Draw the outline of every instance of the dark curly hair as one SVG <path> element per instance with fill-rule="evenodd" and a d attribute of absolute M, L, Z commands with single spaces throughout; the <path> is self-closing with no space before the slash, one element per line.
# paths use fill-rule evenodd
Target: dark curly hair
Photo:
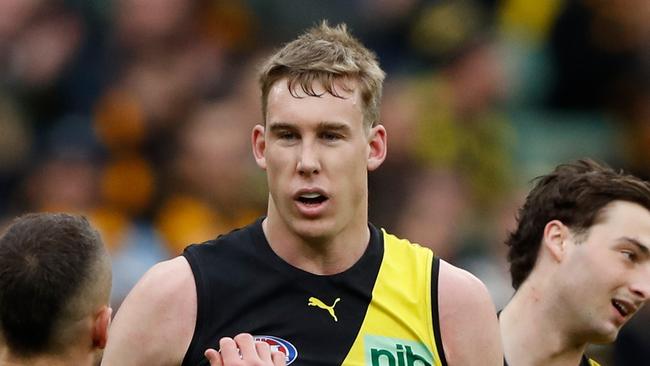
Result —
<path fill-rule="evenodd" d="M 650 183 L 620 171 L 618 172 L 607 166 L 585 158 L 572 163 L 557 166 L 553 173 L 535 178 L 536 184 L 528 195 L 525 203 L 518 213 L 516 230 L 510 234 L 506 242 L 509 247 L 508 258 L 513 287 L 517 289 L 529 275 L 537 259 L 545 226 L 549 221 L 558 220 L 571 229 L 574 234 L 585 234 L 589 228 L 596 223 L 603 208 L 612 201 L 620 200 L 636 203 L 650 210 Z"/>

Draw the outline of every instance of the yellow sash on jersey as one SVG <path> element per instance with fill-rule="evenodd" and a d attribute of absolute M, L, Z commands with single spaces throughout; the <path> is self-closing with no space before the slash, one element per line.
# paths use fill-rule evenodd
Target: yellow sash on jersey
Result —
<path fill-rule="evenodd" d="M 384 255 L 372 295 L 372 300 L 368 308 L 364 321 L 352 347 L 342 365 L 355 366 L 367 365 L 372 366 L 442 366 L 436 345 L 432 315 L 431 292 L 431 277 L 433 254 L 431 250 L 398 238 L 382 230 L 384 242 Z"/>

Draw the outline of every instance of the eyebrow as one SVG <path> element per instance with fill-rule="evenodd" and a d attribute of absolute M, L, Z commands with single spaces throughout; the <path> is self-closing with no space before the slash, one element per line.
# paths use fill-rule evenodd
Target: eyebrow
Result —
<path fill-rule="evenodd" d="M 630 243 L 634 245 L 642 252 L 646 255 L 650 255 L 650 249 L 645 245 L 636 239 L 629 237 L 623 237 L 622 240 Z"/>
<path fill-rule="evenodd" d="M 343 131 L 347 131 L 351 128 L 346 124 L 338 122 L 324 121 L 318 124 L 318 129 L 321 130 L 332 130 Z"/>
<path fill-rule="evenodd" d="M 275 123 L 270 123 L 269 129 L 271 132 L 275 132 L 279 130 L 296 130 L 295 126 L 289 123 L 282 122 L 279 122 Z"/>
<path fill-rule="evenodd" d="M 327 121 L 323 121 L 317 124 L 317 130 L 330 130 L 347 131 L 351 128 L 347 124 L 339 122 Z M 280 130 L 296 130 L 297 128 L 296 124 L 292 123 L 284 122 L 269 123 L 269 130 L 272 132 Z"/>

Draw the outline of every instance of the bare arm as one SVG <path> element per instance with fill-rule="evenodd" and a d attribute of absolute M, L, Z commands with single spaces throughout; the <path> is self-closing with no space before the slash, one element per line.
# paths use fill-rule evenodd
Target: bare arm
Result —
<path fill-rule="evenodd" d="M 196 320 L 197 303 L 195 282 L 190 266 L 184 257 L 178 257 L 171 260 L 159 263 L 150 269 L 140 280 L 126 298 L 119 309 L 111 326 L 102 366 L 154 365 L 180 365 L 192 339 Z"/>
<path fill-rule="evenodd" d="M 487 290 L 481 281 L 466 271 L 451 265 L 441 260 L 439 278 L 439 308 L 441 335 L 446 358 L 450 366 L 471 366 L 476 365 L 503 366 L 503 358 L 497 317 L 493 303 Z"/>

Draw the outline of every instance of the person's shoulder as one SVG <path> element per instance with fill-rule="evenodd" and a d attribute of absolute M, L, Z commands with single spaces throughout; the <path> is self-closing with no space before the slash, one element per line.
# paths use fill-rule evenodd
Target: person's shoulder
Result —
<path fill-rule="evenodd" d="M 193 283 L 193 275 L 187 259 L 183 256 L 179 256 L 174 258 L 158 263 L 148 270 L 138 283 L 134 289 L 144 292 L 151 296 L 162 296 L 166 295 L 171 291 L 173 292 L 187 288 L 188 281 Z"/>
<path fill-rule="evenodd" d="M 488 365 L 496 365 L 502 362 L 501 344 L 495 307 L 485 285 L 476 277 L 467 271 L 440 260 L 438 294 L 438 298 L 441 334 L 446 356 L 450 364 L 473 364 L 480 363 Z M 474 350 L 470 353 L 468 349 Z"/>
<path fill-rule="evenodd" d="M 461 318 L 466 317 L 468 313 L 475 314 L 477 310 L 481 313 L 491 313 L 496 320 L 496 311 L 490 295 L 486 287 L 481 280 L 469 272 L 463 269 L 450 264 L 440 258 L 438 284 L 440 312 L 441 316 L 446 315 L 452 317 L 457 317 Z"/>
<path fill-rule="evenodd" d="M 199 243 L 190 244 L 183 250 L 183 256 L 190 256 L 195 255 L 200 256 L 218 253 L 223 250 L 240 250 L 248 247 L 241 244 L 257 240 L 266 240 L 264 236 L 261 224 L 264 218 L 261 217 L 246 226 L 235 228 L 225 233 L 220 234 L 215 238 Z"/>
<path fill-rule="evenodd" d="M 181 256 L 155 265 L 144 275 L 124 300 L 117 313 L 110 329 L 103 365 L 132 365 L 145 363 L 163 365 L 181 363 L 193 335 L 196 318 L 196 289 L 192 272 L 186 259 Z M 142 344 L 136 350 L 132 344 Z"/>
<path fill-rule="evenodd" d="M 147 308 L 150 314 L 157 315 L 150 312 L 153 310 L 181 312 L 176 316 L 184 316 L 188 313 L 188 309 L 196 309 L 196 288 L 193 273 L 187 260 L 183 255 L 169 260 L 161 262 L 155 265 L 149 270 L 144 275 L 129 294 L 125 300 L 121 308 L 131 307 L 135 306 Z"/>
<path fill-rule="evenodd" d="M 419 255 L 431 255 L 436 256 L 430 248 L 416 242 L 413 242 L 408 239 L 399 237 L 389 232 L 386 229 L 382 228 L 380 229 L 375 229 L 378 234 L 382 236 L 385 244 L 391 246 L 400 250 L 407 250 L 418 254 Z"/>
<path fill-rule="evenodd" d="M 439 277 L 439 286 L 446 296 L 459 300 L 465 299 L 471 301 L 486 299 L 491 302 L 489 294 L 486 287 L 482 281 L 468 271 L 450 264 L 440 258 Z"/>

